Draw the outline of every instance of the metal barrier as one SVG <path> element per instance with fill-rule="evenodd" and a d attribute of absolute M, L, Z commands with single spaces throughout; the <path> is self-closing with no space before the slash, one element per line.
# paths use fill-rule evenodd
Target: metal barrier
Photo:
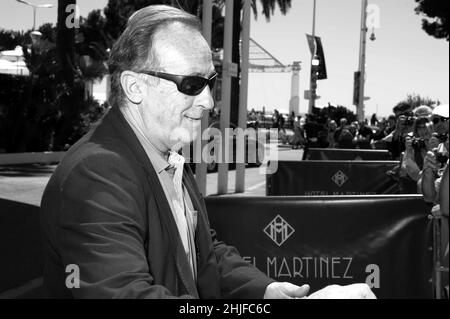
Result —
<path fill-rule="evenodd" d="M 217 232 L 219 239 L 237 248 L 245 259 L 275 280 L 292 282 L 300 285 L 308 282 L 313 292 L 331 284 L 347 285 L 360 282 L 369 284 L 380 299 L 403 298 L 434 298 L 434 293 L 432 277 L 433 271 L 432 236 L 432 221 L 427 219 L 430 211 L 420 195 L 384 195 L 380 196 L 277 197 L 230 197 L 206 198 L 206 204 L 211 225 Z"/>
<path fill-rule="evenodd" d="M 280 161 L 277 163 L 273 163 L 277 169 L 275 173 L 267 176 L 266 196 L 318 196 L 341 195 L 369 195 L 392 194 L 399 194 L 400 192 L 397 181 L 390 176 L 389 172 L 395 169 L 401 163 L 393 161 Z"/>
<path fill-rule="evenodd" d="M 303 160 L 353 160 L 360 161 L 364 160 L 373 161 L 391 161 L 391 156 L 387 150 L 374 150 L 352 149 L 332 149 L 310 148 L 305 150 L 303 156 Z"/>
<path fill-rule="evenodd" d="M 65 152 L 41 152 L 37 153 L 10 153 L 0 154 L 0 165 L 13 165 L 34 164 L 46 164 L 59 163 L 65 154 Z"/>
<path fill-rule="evenodd" d="M 443 262 L 444 256 L 442 252 L 442 231 L 443 226 L 442 222 L 445 218 L 441 213 L 439 206 L 435 206 L 432 211 L 429 217 L 433 222 L 433 261 L 434 267 L 433 282 L 435 293 L 435 299 L 443 299 L 443 290 L 448 289 L 444 286 L 445 284 L 442 279 L 443 272 L 449 274 L 449 268 L 444 266 L 443 267 Z M 448 297 L 448 290 L 447 292 L 447 299 Z M 447 239 L 447 245 L 448 243 L 448 236 Z"/>

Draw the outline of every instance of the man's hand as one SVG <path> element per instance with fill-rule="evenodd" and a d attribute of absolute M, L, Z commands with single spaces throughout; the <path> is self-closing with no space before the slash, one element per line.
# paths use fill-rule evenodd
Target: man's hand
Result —
<path fill-rule="evenodd" d="M 408 136 L 407 136 L 405 140 L 405 147 L 406 151 L 412 152 L 413 150 L 413 145 L 412 138 Z"/>
<path fill-rule="evenodd" d="M 310 289 L 309 285 L 297 286 L 287 282 L 283 283 L 275 282 L 267 286 L 264 296 L 264 299 L 298 299 L 306 297 Z"/>
<path fill-rule="evenodd" d="M 427 148 L 430 150 L 433 150 L 439 147 L 440 143 L 439 137 L 438 139 L 436 136 L 432 136 L 428 142 Z"/>
<path fill-rule="evenodd" d="M 307 299 L 377 299 L 367 284 L 356 284 L 355 285 L 345 286 L 332 285 L 325 288 L 310 295 Z"/>
<path fill-rule="evenodd" d="M 424 159 L 423 172 L 424 174 L 429 172 L 435 174 L 439 169 L 439 165 L 436 159 L 436 156 L 434 152 L 427 152 L 427 153 Z"/>

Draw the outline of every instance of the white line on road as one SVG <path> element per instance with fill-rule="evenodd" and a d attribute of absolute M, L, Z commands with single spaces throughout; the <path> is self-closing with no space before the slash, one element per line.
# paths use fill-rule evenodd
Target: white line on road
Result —
<path fill-rule="evenodd" d="M 246 188 L 246 191 L 249 192 L 253 191 L 261 187 L 266 185 L 266 184 L 265 180 L 264 182 L 259 183 L 251 187 Z"/>

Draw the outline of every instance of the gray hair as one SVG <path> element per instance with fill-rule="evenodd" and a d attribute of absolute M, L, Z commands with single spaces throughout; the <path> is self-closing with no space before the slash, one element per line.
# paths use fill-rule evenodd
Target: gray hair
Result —
<path fill-rule="evenodd" d="M 158 63 L 154 57 L 153 44 L 155 36 L 159 30 L 173 23 L 181 23 L 198 31 L 201 31 L 201 24 L 197 17 L 179 9 L 173 7 L 162 5 L 151 5 L 135 12 L 129 19 L 125 30 L 121 35 L 112 48 L 108 64 L 109 70 L 111 77 L 111 93 L 109 98 L 109 102 L 112 107 L 120 107 L 124 99 L 124 93 L 120 83 L 120 79 L 122 72 L 127 70 L 137 72 L 150 67 L 156 68 Z"/>

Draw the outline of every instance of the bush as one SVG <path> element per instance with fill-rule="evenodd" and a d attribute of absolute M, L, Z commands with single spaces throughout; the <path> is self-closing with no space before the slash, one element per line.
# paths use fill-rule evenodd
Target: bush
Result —
<path fill-rule="evenodd" d="M 68 145 L 72 145 L 87 132 L 90 128 L 106 111 L 107 105 L 101 105 L 92 99 L 84 100 L 84 85 L 81 80 L 69 91 L 57 86 L 48 77 L 40 78 L 22 77 L 7 75 L 0 75 L 0 151 L 9 153 L 22 152 L 58 151 L 66 149 Z"/>
<path fill-rule="evenodd" d="M 11 75 L 0 74 L 0 149 L 7 152 L 19 152 L 25 150 L 18 144 L 22 144 L 18 141 L 23 141 L 25 135 L 26 127 L 30 127 L 26 124 L 28 98 L 30 91 L 31 78 Z"/>

